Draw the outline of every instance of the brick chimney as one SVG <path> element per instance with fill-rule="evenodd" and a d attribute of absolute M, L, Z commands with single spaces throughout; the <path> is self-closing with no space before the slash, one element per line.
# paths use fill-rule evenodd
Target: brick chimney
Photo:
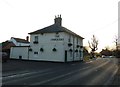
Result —
<path fill-rule="evenodd" d="M 26 36 L 26 39 L 29 43 L 29 36 Z"/>
<path fill-rule="evenodd" d="M 62 24 L 62 20 L 61 15 L 56 16 L 58 17 L 55 16 L 54 23 L 57 25 L 61 26 Z"/>

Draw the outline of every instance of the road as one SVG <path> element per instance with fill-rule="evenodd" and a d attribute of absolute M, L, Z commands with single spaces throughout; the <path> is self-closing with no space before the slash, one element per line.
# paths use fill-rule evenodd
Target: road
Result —
<path fill-rule="evenodd" d="M 13 64 L 14 68 L 9 68 L 9 64 L 9 62 L 7 66 L 7 63 L 4 63 L 3 66 L 3 76 L 2 81 L 3 85 L 39 85 L 109 85 L 111 82 L 113 78 L 113 77 L 117 71 L 118 67 L 117 66 L 117 59 L 115 58 L 97 58 L 99 59 L 88 61 L 90 62 L 82 62 L 64 63 L 59 63 L 41 62 L 34 62 L 33 65 L 31 61 L 29 64 L 29 61 L 20 61 L 22 65 L 20 65 L 20 67 L 15 68 L 14 63 L 15 65 L 15 61 Z M 17 62 L 16 65 L 17 67 Z M 7 68 L 8 66 L 8 69 L 5 68 Z"/>

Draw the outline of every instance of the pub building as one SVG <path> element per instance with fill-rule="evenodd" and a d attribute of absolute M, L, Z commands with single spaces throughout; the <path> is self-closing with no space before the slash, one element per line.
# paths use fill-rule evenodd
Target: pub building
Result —
<path fill-rule="evenodd" d="M 34 60 L 42 61 L 46 61 L 63 62 L 78 61 L 82 61 L 83 59 L 83 40 L 84 38 L 75 33 L 68 29 L 62 26 L 62 20 L 61 15 L 57 15 L 59 16 L 55 16 L 54 22 L 55 23 L 51 25 L 46 27 L 29 33 L 30 35 L 30 46 L 23 46 L 21 47 L 17 46 L 11 47 L 11 50 L 10 57 L 14 59 Z"/>

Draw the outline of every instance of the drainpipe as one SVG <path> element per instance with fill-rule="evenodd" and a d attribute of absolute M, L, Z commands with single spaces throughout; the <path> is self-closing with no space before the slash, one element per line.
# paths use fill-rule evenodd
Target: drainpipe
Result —
<path fill-rule="evenodd" d="M 74 54 L 75 54 L 75 50 L 74 41 L 75 37 L 73 36 L 73 62 L 74 60 L 75 55 Z"/>
<path fill-rule="evenodd" d="M 29 59 L 29 46 L 28 48 L 28 61 Z"/>

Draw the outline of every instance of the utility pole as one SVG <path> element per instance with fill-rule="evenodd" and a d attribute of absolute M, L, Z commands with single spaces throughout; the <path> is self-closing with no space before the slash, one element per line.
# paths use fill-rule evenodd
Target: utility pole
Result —
<path fill-rule="evenodd" d="M 119 55 L 118 43 L 118 39 L 120 39 L 120 37 L 118 37 L 116 36 L 114 43 L 115 41 L 116 50 L 115 54 L 117 58 Z"/>
<path fill-rule="evenodd" d="M 118 39 L 116 37 L 115 41 L 116 47 L 116 52 L 118 49 Z"/>

